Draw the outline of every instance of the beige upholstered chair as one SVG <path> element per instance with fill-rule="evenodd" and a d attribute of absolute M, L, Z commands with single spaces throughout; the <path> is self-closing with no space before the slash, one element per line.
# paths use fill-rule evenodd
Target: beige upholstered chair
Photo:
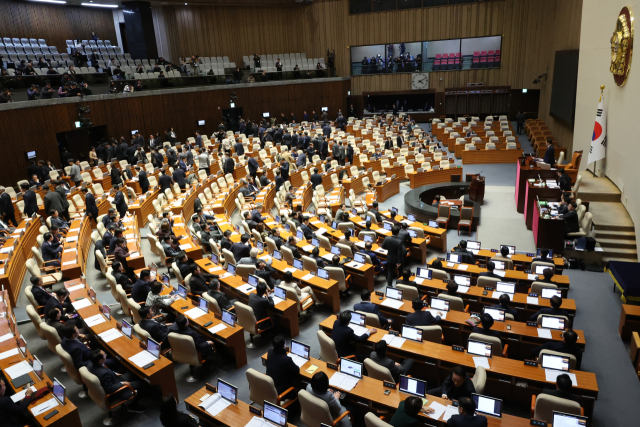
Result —
<path fill-rule="evenodd" d="M 59 343 L 56 347 L 56 352 L 65 366 L 67 374 L 71 377 L 76 384 L 83 386 L 83 389 L 79 392 L 78 397 L 83 399 L 87 397 L 86 387 L 83 382 L 79 372 L 75 367 L 72 359 L 70 355 L 62 347 Z"/>
<path fill-rule="evenodd" d="M 234 305 L 237 316 L 237 323 L 245 329 L 250 335 L 250 343 L 246 346 L 249 348 L 254 348 L 253 339 L 254 335 L 259 335 L 263 332 L 275 326 L 275 325 L 270 317 L 258 320 L 255 317 L 253 310 L 250 306 L 238 301 L 236 301 Z"/>
<path fill-rule="evenodd" d="M 222 315 L 222 311 L 219 306 L 216 300 L 207 293 L 209 292 L 206 292 L 201 295 L 203 299 L 205 299 L 208 303 L 208 309 L 214 313 L 216 315 L 220 316 Z"/>
<path fill-rule="evenodd" d="M 325 332 L 321 331 L 317 331 L 318 340 L 320 345 L 320 351 L 319 358 L 326 362 L 335 363 L 339 358 L 337 351 L 335 347 L 335 343 Z"/>
<path fill-rule="evenodd" d="M 466 307 L 464 306 L 464 302 L 462 298 L 461 297 L 449 295 L 444 293 L 440 293 L 439 295 L 438 293 L 438 298 L 444 299 L 449 301 L 450 305 L 450 310 L 457 311 L 467 311 L 468 306 Z"/>
<path fill-rule="evenodd" d="M 365 423 L 365 427 L 392 427 L 391 425 L 382 420 L 376 416 L 374 412 L 367 412 L 364 417 Z"/>
<path fill-rule="evenodd" d="M 478 276 L 477 286 L 483 289 L 486 287 L 491 287 L 492 289 L 496 289 L 497 283 L 500 282 L 500 279 L 491 277 L 481 276 L 479 278 Z"/>
<path fill-rule="evenodd" d="M 336 280 L 339 285 L 339 289 L 342 293 L 348 289 L 347 284 L 347 277 L 351 277 L 349 276 L 345 277 L 345 273 L 342 268 L 334 267 L 330 267 L 328 266 L 324 269 L 328 271 L 331 280 Z"/>
<path fill-rule="evenodd" d="M 432 271 L 432 277 L 433 279 L 444 280 L 449 280 L 450 278 L 449 274 L 446 272 L 442 270 L 432 268 L 428 268 Z"/>
<path fill-rule="evenodd" d="M 532 397 L 531 417 L 537 419 L 545 421 L 549 423 L 553 422 L 553 412 L 556 411 L 577 415 L 583 415 L 583 410 L 578 402 L 572 401 L 574 400 L 565 399 L 543 393 Z"/>
<path fill-rule="evenodd" d="M 542 293 L 542 289 L 558 289 L 558 286 L 554 284 L 544 282 L 536 281 L 531 284 L 530 292 L 533 293 L 540 295 Z"/>
<path fill-rule="evenodd" d="M 504 350 L 501 341 L 499 338 L 478 333 L 471 333 L 468 339 L 488 343 L 492 345 L 492 356 L 498 356 L 507 357 L 508 344 L 504 346 Z"/>
<path fill-rule="evenodd" d="M 54 353 L 56 353 L 56 346 L 61 343 L 61 339 L 58 334 L 55 328 L 46 324 L 44 321 L 40 325 L 41 330 L 47 341 L 47 347 Z"/>
<path fill-rule="evenodd" d="M 430 326 L 418 326 L 418 328 L 423 330 L 422 337 L 423 341 L 427 341 L 436 343 L 441 344 L 443 340 L 443 335 L 441 326 L 437 325 L 432 325 Z"/>
<path fill-rule="evenodd" d="M 250 401 L 260 406 L 263 406 L 265 401 L 278 405 L 284 408 L 288 407 L 298 399 L 283 400 L 286 395 L 295 390 L 295 388 L 291 387 L 279 395 L 277 393 L 273 380 L 270 376 L 259 372 L 253 368 L 249 368 L 246 372 L 246 375 L 249 387 L 249 397 Z"/>
<path fill-rule="evenodd" d="M 362 311 L 355 311 L 365 316 L 365 324 L 370 327 L 378 329 L 382 329 L 378 316 L 375 314 Z"/>
<path fill-rule="evenodd" d="M 198 380 L 193 376 L 195 368 L 201 366 L 204 362 L 199 355 L 192 337 L 186 335 L 170 332 L 167 337 L 168 340 L 172 349 L 172 358 L 174 363 L 183 363 L 189 365 L 191 375 L 187 378 L 186 382 L 195 382 Z"/>
<path fill-rule="evenodd" d="M 38 314 L 37 313 L 33 305 L 29 303 L 26 307 L 26 309 L 28 316 L 32 322 L 34 326 L 39 337 L 44 340 L 46 338 L 40 327 L 42 320 Z"/>
<path fill-rule="evenodd" d="M 110 394 L 106 394 L 100 383 L 99 379 L 94 375 L 85 367 L 81 367 L 79 371 L 82 381 L 87 387 L 89 396 L 102 410 L 108 413 L 108 417 L 103 422 L 103 424 L 108 426 L 116 424 L 117 420 L 113 415 L 113 410 L 127 402 L 135 399 L 137 392 L 129 385 L 125 385 L 121 387 L 113 393 Z M 118 392 L 128 389 L 132 391 L 132 396 L 128 399 L 119 399 L 113 398 Z"/>
<path fill-rule="evenodd" d="M 395 383 L 395 380 L 392 375 L 389 369 L 376 363 L 371 358 L 366 358 L 364 361 L 364 365 L 367 371 L 367 376 L 382 381 L 387 381 Z"/>
<path fill-rule="evenodd" d="M 309 426 L 319 425 L 323 423 L 330 426 L 334 426 L 342 419 L 350 414 L 350 412 L 346 411 L 334 420 L 331 415 L 328 405 L 326 402 L 314 396 L 305 390 L 300 390 L 298 396 L 301 408 L 301 415 L 300 420 L 305 424 Z"/>
<path fill-rule="evenodd" d="M 412 301 L 417 298 L 420 298 L 419 293 L 416 287 L 414 286 L 400 284 L 396 284 L 396 288 L 403 291 L 403 292 L 402 296 L 404 300 Z"/>
<path fill-rule="evenodd" d="M 474 375 L 472 379 L 473 385 L 474 383 L 475 392 L 479 394 L 483 394 L 485 388 L 487 377 L 485 368 L 481 366 L 478 366 Z"/>

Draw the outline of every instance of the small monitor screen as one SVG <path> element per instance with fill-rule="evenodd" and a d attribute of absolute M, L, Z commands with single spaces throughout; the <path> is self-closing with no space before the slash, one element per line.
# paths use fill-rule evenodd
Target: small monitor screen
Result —
<path fill-rule="evenodd" d="M 492 317 L 494 321 L 498 321 L 503 322 L 505 321 L 505 311 L 503 310 L 488 308 L 484 307 L 486 308 L 483 308 L 483 313 L 489 314 Z"/>
<path fill-rule="evenodd" d="M 553 426 L 562 427 L 586 427 L 588 424 L 588 417 L 558 412 L 559 411 L 553 411 Z"/>
<path fill-rule="evenodd" d="M 336 246 L 332 246 L 331 249 L 331 253 L 335 255 L 339 255 L 341 254 L 341 250 L 340 248 Z"/>
<path fill-rule="evenodd" d="M 408 233 L 412 239 L 415 238 L 417 238 L 417 232 L 413 230 L 408 230 Z"/>
<path fill-rule="evenodd" d="M 65 388 L 59 380 L 57 380 L 54 376 L 53 383 L 53 393 L 54 395 L 61 404 L 65 404 Z"/>
<path fill-rule="evenodd" d="M 277 216 L 276 214 L 275 219 L 277 223 L 281 223 L 281 218 L 278 214 Z"/>
<path fill-rule="evenodd" d="M 565 319 L 563 318 L 543 315 L 541 321 L 541 327 L 550 329 L 563 330 L 565 329 Z"/>
<path fill-rule="evenodd" d="M 355 253 L 357 254 L 354 254 L 354 261 L 359 263 L 363 264 L 367 261 L 366 260 L 365 256 L 359 253 Z"/>
<path fill-rule="evenodd" d="M 228 263 L 227 266 L 227 272 L 233 275 L 236 274 L 236 266 L 230 263 Z"/>
<path fill-rule="evenodd" d="M 276 286 L 274 289 L 274 295 L 279 298 L 282 299 L 286 299 L 286 290 L 283 288 L 279 286 Z"/>
<path fill-rule="evenodd" d="M 205 312 L 208 313 L 208 301 L 201 297 L 199 297 L 198 302 L 198 307 Z"/>
<path fill-rule="evenodd" d="M 300 230 L 298 230 L 296 234 L 297 239 L 302 240 L 304 240 L 304 233 Z"/>
<path fill-rule="evenodd" d="M 497 261 L 495 260 L 491 262 L 495 263 L 494 264 L 494 269 L 497 270 L 505 270 L 505 262 L 503 261 Z"/>
<path fill-rule="evenodd" d="M 467 241 L 467 249 L 472 250 L 480 250 L 481 248 L 481 242 L 471 241 Z"/>
<path fill-rule="evenodd" d="M 412 222 L 416 222 L 416 219 L 414 215 L 412 214 L 408 214 L 408 220 Z"/>
<path fill-rule="evenodd" d="M 285 409 L 270 403 L 265 400 L 263 408 L 264 409 L 263 413 L 264 419 L 278 426 L 282 426 L 283 427 L 287 426 L 288 411 Z"/>
<path fill-rule="evenodd" d="M 111 319 L 111 311 L 110 307 L 106 304 L 102 304 L 104 305 L 102 307 L 104 316 L 109 320 Z"/>
<path fill-rule="evenodd" d="M 553 297 L 553 296 L 557 296 L 561 297 L 562 293 L 560 289 L 544 288 L 543 288 L 541 293 L 541 297 L 547 299 L 549 299 Z"/>
<path fill-rule="evenodd" d="M 221 318 L 222 322 L 223 322 L 231 326 L 235 326 L 235 315 L 231 312 L 227 310 L 223 310 Z"/>
<path fill-rule="evenodd" d="M 389 298 L 397 300 L 402 300 L 402 290 L 400 290 L 393 288 L 387 287 L 386 290 L 386 297 Z"/>
<path fill-rule="evenodd" d="M 264 249 L 264 244 L 262 242 L 258 241 L 256 241 L 256 246 L 257 248 L 261 253 Z"/>
<path fill-rule="evenodd" d="M 237 403 L 237 387 L 234 386 L 222 380 L 218 379 L 217 388 L 219 394 L 225 399 L 229 401 L 234 404 Z"/>
<path fill-rule="evenodd" d="M 553 255 L 553 251 L 552 249 L 548 249 L 548 257 L 552 257 Z M 537 257 L 541 257 L 541 252 L 542 250 L 538 248 L 537 251 Z"/>
<path fill-rule="evenodd" d="M 501 250 L 504 247 L 508 248 L 510 256 L 515 254 L 516 247 L 514 246 L 505 245 L 501 245 L 500 248 Z"/>
<path fill-rule="evenodd" d="M 322 223 L 325 223 L 325 217 L 324 215 L 320 215 L 319 217 L 319 221 Z"/>
<path fill-rule="evenodd" d="M 541 366 L 545 369 L 551 369 L 563 371 L 569 371 L 570 367 L 570 358 L 556 355 L 546 354 L 543 353 L 541 356 L 542 358 Z"/>
<path fill-rule="evenodd" d="M 269 112 L 263 112 L 262 114 L 263 118 L 269 118 Z"/>
<path fill-rule="evenodd" d="M 408 339 L 419 342 L 422 342 L 422 336 L 423 330 L 421 329 L 412 327 L 407 325 L 403 325 L 402 328 L 402 334 L 401 332 L 402 337 Z"/>
<path fill-rule="evenodd" d="M 310 350 L 310 346 L 295 340 L 291 340 L 291 352 L 303 358 L 308 359 L 309 359 Z"/>
<path fill-rule="evenodd" d="M 274 249 L 273 256 L 276 260 L 281 261 L 282 259 L 282 255 L 280 251 Z"/>
<path fill-rule="evenodd" d="M 326 112 L 328 112 L 328 107 L 321 107 L 321 111 Z"/>
<path fill-rule="evenodd" d="M 151 338 L 148 338 L 147 343 L 147 351 L 152 354 L 152 355 L 158 359 L 160 358 L 160 344 Z"/>
<path fill-rule="evenodd" d="M 395 212 L 396 214 L 398 213 L 398 209 L 394 207 L 391 207 L 390 211 Z"/>
<path fill-rule="evenodd" d="M 471 278 L 467 276 L 455 275 L 454 274 L 454 279 L 455 283 L 461 286 L 470 286 L 471 282 Z"/>
<path fill-rule="evenodd" d="M 182 285 L 178 285 L 178 295 L 182 298 L 186 300 L 187 298 L 187 288 Z"/>
<path fill-rule="evenodd" d="M 331 225 L 331 226 L 333 229 L 337 229 L 337 225 L 336 221 L 333 221 Z"/>
<path fill-rule="evenodd" d="M 26 357 L 27 353 L 27 343 L 22 334 L 19 337 L 19 348 L 23 356 Z"/>
<path fill-rule="evenodd" d="M 319 240 L 315 238 L 312 238 L 312 239 L 311 243 L 313 247 L 319 248 L 320 244 L 319 245 Z"/>
<path fill-rule="evenodd" d="M 417 272 L 416 275 L 421 278 L 430 279 L 432 278 L 432 272 L 430 269 L 422 268 L 417 268 Z"/>
<path fill-rule="evenodd" d="M 389 222 L 384 222 L 383 225 L 384 229 L 390 231 L 392 230 L 392 224 L 388 223 Z"/>
<path fill-rule="evenodd" d="M 357 216 L 357 209 L 353 208 L 351 212 L 352 216 Z"/>
<path fill-rule="evenodd" d="M 439 226 L 437 222 L 438 221 L 433 220 L 429 220 L 428 224 L 429 226 L 430 227 L 435 228 L 439 228 Z"/>
<path fill-rule="evenodd" d="M 217 255 L 213 254 L 211 254 L 210 257 L 211 261 L 215 264 L 218 264 L 219 260 Z"/>
<path fill-rule="evenodd" d="M 205 124 L 205 120 L 199 120 L 198 123 L 199 126 L 204 126 Z"/>
<path fill-rule="evenodd" d="M 449 311 L 449 301 L 444 299 L 436 298 L 435 297 L 431 299 L 431 308 L 443 311 Z"/>
<path fill-rule="evenodd" d="M 32 159 L 36 158 L 36 151 L 28 151 L 26 152 L 27 156 L 27 159 Z"/>
<path fill-rule="evenodd" d="M 248 275 L 248 283 L 256 288 L 259 281 L 257 277 L 253 275 Z"/>
<path fill-rule="evenodd" d="M 448 255 L 447 253 L 447 261 L 450 262 L 456 263 L 460 263 L 461 258 L 460 255 L 456 254 L 449 253 Z"/>
<path fill-rule="evenodd" d="M 468 340 L 468 353 L 481 356 L 488 357 L 492 357 L 492 346 L 490 343 L 482 342 L 483 341 Z"/>
<path fill-rule="evenodd" d="M 329 280 L 329 274 L 327 270 L 320 268 L 318 268 L 317 275 L 318 273 L 318 277 L 327 280 Z"/>
<path fill-rule="evenodd" d="M 131 339 L 132 337 L 132 325 L 130 324 L 125 320 L 123 320 L 122 323 L 122 332 L 127 338 Z"/>
<path fill-rule="evenodd" d="M 415 395 L 420 397 L 424 397 L 425 395 L 427 383 L 425 381 L 403 375 L 400 375 L 400 381 L 399 390 L 404 393 Z"/>
<path fill-rule="evenodd" d="M 303 261 L 299 259 L 294 259 L 293 264 L 294 267 L 299 270 L 304 270 L 303 263 Z"/>
<path fill-rule="evenodd" d="M 284 225 L 285 231 L 290 232 L 291 227 L 290 224 L 287 223 Z"/>
<path fill-rule="evenodd" d="M 361 326 L 365 326 L 365 320 L 366 318 L 364 314 L 358 313 L 354 311 L 351 311 L 351 316 L 350 323 L 352 323 Z"/>
<path fill-rule="evenodd" d="M 41 379 L 43 379 L 43 365 L 35 355 L 34 356 L 33 363 L 32 367 L 37 376 Z"/>
<path fill-rule="evenodd" d="M 496 399 L 490 397 L 472 393 L 472 396 L 477 408 L 477 412 L 482 414 L 500 418 L 502 417 L 502 400 Z M 554 423 L 554 427 L 556 426 Z"/>
<path fill-rule="evenodd" d="M 503 293 L 515 294 L 515 284 L 504 282 L 498 282 L 496 285 L 496 291 Z"/>
<path fill-rule="evenodd" d="M 374 240 L 373 236 L 367 234 L 363 235 L 364 241 L 364 242 L 368 242 L 373 243 L 374 241 Z"/>
<path fill-rule="evenodd" d="M 357 378 L 362 378 L 362 364 L 351 360 L 346 358 L 340 358 L 340 372 L 353 376 Z"/>
<path fill-rule="evenodd" d="M 552 268 L 551 267 L 544 265 L 536 265 L 535 274 L 539 275 L 543 275 L 545 270 L 548 269 Z"/>
<path fill-rule="evenodd" d="M 96 301 L 96 294 L 95 290 L 91 287 L 89 289 L 89 296 L 93 303 L 97 302 Z"/>

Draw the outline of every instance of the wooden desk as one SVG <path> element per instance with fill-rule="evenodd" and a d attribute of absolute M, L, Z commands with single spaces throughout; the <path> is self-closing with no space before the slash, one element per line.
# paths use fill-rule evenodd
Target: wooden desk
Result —
<path fill-rule="evenodd" d="M 554 254 L 564 254 L 564 248 L 565 224 L 565 219 L 545 218 L 541 217 L 538 204 L 534 202 L 535 207 L 532 216 L 532 229 L 535 243 L 537 248 L 547 248 L 553 250 Z"/>
<path fill-rule="evenodd" d="M 640 306 L 634 305 L 623 304 L 621 308 L 621 313 L 619 327 L 619 333 L 622 339 L 626 341 L 631 339 L 632 332 L 640 332 Z"/>
<path fill-rule="evenodd" d="M 73 220 L 64 242 L 63 251 L 61 261 L 61 270 L 64 277 L 71 278 L 77 278 L 86 271 L 86 266 L 88 258 L 89 249 L 92 243 L 90 236 L 92 231 L 91 226 L 91 222 L 89 218 L 85 216 L 85 218 Z"/>
<path fill-rule="evenodd" d="M 409 224 L 410 227 L 421 228 L 424 232 L 425 236 L 428 240 L 426 243 L 427 245 L 432 246 L 439 248 L 443 252 L 447 252 L 447 245 L 446 240 L 447 230 L 443 228 L 434 228 L 419 222 L 414 222 Z M 380 212 L 382 216 L 386 218 L 390 218 L 390 210 Z M 401 222 L 404 220 L 408 220 L 407 218 L 396 214 L 396 220 Z M 423 263 L 427 261 L 425 260 Z"/>
<path fill-rule="evenodd" d="M 532 261 L 536 254 L 535 253 L 525 254 L 520 254 L 516 253 L 511 258 L 515 266 L 523 270 L 530 270 Z M 499 255 L 498 249 L 481 249 L 475 253 L 474 251 L 474 258 L 482 264 L 486 264 L 492 257 Z M 564 261 L 562 257 L 554 257 L 552 260 L 555 266 L 556 272 L 561 275 L 564 267 Z"/>
<path fill-rule="evenodd" d="M 462 165 L 472 164 L 505 163 L 515 163 L 523 154 L 523 149 L 515 149 L 505 150 L 478 150 L 462 151 Z"/>
<path fill-rule="evenodd" d="M 558 188 L 539 187 L 528 182 L 525 188 L 525 208 L 524 212 L 527 229 L 531 230 L 533 225 L 533 218 L 536 202 L 536 200 L 557 202 L 561 200 L 562 191 Z"/>
<path fill-rule="evenodd" d="M 356 195 L 366 190 L 362 182 L 365 177 L 369 178 L 369 182 L 373 182 L 372 172 L 367 173 L 361 173 L 355 177 L 352 177 L 347 179 L 343 179 L 341 183 L 344 187 L 347 195 L 350 191 L 352 189 Z"/>
<path fill-rule="evenodd" d="M 394 195 L 399 193 L 399 184 L 403 179 L 399 177 L 392 179 L 391 180 L 389 175 L 389 179 L 385 181 L 382 185 L 375 185 L 375 189 L 377 197 L 377 202 L 383 202 L 385 201 Z"/>
<path fill-rule="evenodd" d="M 136 200 L 129 204 L 129 211 L 136 216 L 137 220 L 138 228 L 142 228 L 148 223 L 148 214 L 156 215 L 155 209 L 153 205 L 153 201 L 157 199 L 160 193 L 159 187 L 157 190 L 149 192 L 141 196 Z"/>
<path fill-rule="evenodd" d="M 458 176 L 460 182 L 462 178 L 462 167 L 443 169 L 419 172 L 406 173 L 410 181 L 410 188 L 414 189 L 423 186 L 443 182 L 451 182 L 453 176 Z"/>
<path fill-rule="evenodd" d="M 490 368 L 486 370 L 487 374 L 487 380 L 484 394 L 509 401 L 516 401 L 523 404 L 530 404 L 532 395 L 536 395 L 544 388 L 555 388 L 555 382 L 546 381 L 544 368 L 524 365 L 522 361 L 500 357 L 494 357 L 489 360 Z M 449 346 L 425 341 L 420 343 L 407 340 L 401 348 L 388 347 L 387 356 L 394 359 L 413 358 L 416 362 L 412 370 L 413 375 L 421 379 L 441 384 L 454 366 L 460 365 L 472 370 L 475 366 L 472 354 L 455 351 Z M 588 417 L 592 416 L 594 403 L 598 395 L 598 387 L 595 374 L 587 372 L 574 370 L 578 384 L 573 388 L 575 393 L 581 396 L 580 403 Z M 383 330 L 376 333 L 369 336 L 364 347 L 361 351 L 368 354 L 374 344 L 384 338 Z M 320 329 L 330 336 L 336 316 L 332 315 L 320 323 Z M 524 381 L 528 386 L 524 388 L 516 385 Z"/>
<path fill-rule="evenodd" d="M 40 235 L 39 229 L 41 225 L 39 216 L 35 220 L 31 219 L 25 219 L 19 222 L 11 237 L 6 240 L 3 249 L 14 247 L 11 253 L 4 253 L 0 254 L 0 261 L 5 262 L 0 269 L 0 285 L 4 286 L 8 291 L 9 302 L 14 307 L 21 291 L 21 288 L 26 271 L 26 261 L 32 257 L 31 248 L 37 244 L 37 236 Z"/>
<path fill-rule="evenodd" d="M 528 185 L 528 179 L 537 179 L 539 176 L 543 179 L 555 179 L 557 175 L 556 171 L 550 170 L 541 170 L 540 168 L 529 166 L 522 166 L 520 162 L 524 159 L 519 159 L 517 162 L 515 189 L 515 199 L 518 213 L 524 213 L 525 211 L 526 186 Z"/>

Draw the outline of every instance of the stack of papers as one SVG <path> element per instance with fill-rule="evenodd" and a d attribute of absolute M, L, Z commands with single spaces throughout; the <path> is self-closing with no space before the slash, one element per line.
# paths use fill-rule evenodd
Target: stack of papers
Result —
<path fill-rule="evenodd" d="M 284 272 L 290 272 L 295 273 L 293 272 L 297 271 L 297 269 L 293 267 L 292 267 L 285 268 Z"/>
<path fill-rule="evenodd" d="M 52 398 L 47 401 L 33 408 L 31 408 L 31 411 L 35 417 L 59 405 L 58 401 L 56 398 Z"/>
<path fill-rule="evenodd" d="M 232 403 L 224 399 L 223 399 L 219 393 L 216 393 L 210 397 L 206 400 L 197 406 L 204 408 L 210 415 L 214 416 L 218 415 L 221 411 L 228 407 Z"/>
<path fill-rule="evenodd" d="M 26 397 L 26 392 L 27 390 L 26 389 L 18 392 L 11 396 L 11 400 L 15 403 L 16 403 L 22 400 Z M 30 387 L 33 392 L 35 392 L 38 390 L 33 386 Z"/>
<path fill-rule="evenodd" d="M 417 277 L 413 280 L 418 284 L 422 284 L 423 283 L 425 279 L 423 278 Z"/>
<path fill-rule="evenodd" d="M 14 379 L 26 374 L 33 372 L 33 369 L 29 363 L 25 360 L 12 366 L 8 368 L 4 369 L 5 375 L 9 375 L 10 379 Z"/>
<path fill-rule="evenodd" d="M 354 332 L 357 336 L 361 336 L 367 333 L 368 329 L 362 326 L 353 324 L 354 323 L 350 323 L 349 326 Z"/>
<path fill-rule="evenodd" d="M 320 236 L 326 233 L 327 230 L 323 228 L 319 228 L 315 233 L 316 235 Z"/>
<path fill-rule="evenodd" d="M 503 292 L 495 291 L 493 291 L 492 296 L 492 298 L 499 299 L 502 294 L 506 294 Z M 510 294 L 506 293 L 511 297 L 509 298 L 513 298 L 513 294 Z"/>
<path fill-rule="evenodd" d="M 84 299 L 77 301 L 73 302 L 72 304 L 74 308 L 76 311 L 81 309 L 84 308 L 91 306 L 92 304 L 91 300 L 88 298 L 84 298 Z"/>
<path fill-rule="evenodd" d="M 225 324 L 221 323 L 217 325 L 208 329 L 212 334 L 214 334 L 218 332 L 227 328 L 227 327 Z"/>
<path fill-rule="evenodd" d="M 468 265 L 466 264 L 459 264 L 457 268 L 457 270 L 459 270 L 464 271 L 468 269 Z"/>
<path fill-rule="evenodd" d="M 205 312 L 198 307 L 195 307 L 183 313 L 185 315 L 192 319 L 196 319 L 206 314 Z"/>
<path fill-rule="evenodd" d="M 469 291 L 469 287 L 467 286 L 459 285 L 459 286 L 457 290 L 458 293 L 467 293 Z"/>
<path fill-rule="evenodd" d="M 388 334 L 383 337 L 383 340 L 390 346 L 398 348 L 402 347 L 402 346 L 406 340 L 406 339 L 392 335 L 393 334 Z"/>
<path fill-rule="evenodd" d="M 140 253 L 136 251 L 131 253 L 130 253 L 129 257 L 132 258 L 140 256 Z"/>
<path fill-rule="evenodd" d="M 209 271 L 210 272 L 218 271 L 223 270 L 223 267 L 219 266 L 215 266 L 217 267 L 210 268 Z"/>
<path fill-rule="evenodd" d="M 459 408 L 451 405 L 447 406 L 442 419 L 444 421 L 448 421 L 451 416 L 460 414 L 459 413 Z"/>
<path fill-rule="evenodd" d="M 356 386 L 359 381 L 359 379 L 349 375 L 340 372 L 336 372 L 330 379 L 329 384 L 331 386 L 339 388 L 348 392 L 352 390 Z"/>
<path fill-rule="evenodd" d="M 243 427 L 273 427 L 273 424 L 272 424 L 264 419 L 257 416 L 255 416 Z"/>
<path fill-rule="evenodd" d="M 356 246 L 363 248 L 365 248 L 366 243 L 361 241 L 357 241 L 359 242 L 356 242 Z"/>
<path fill-rule="evenodd" d="M 65 261 L 67 262 L 63 262 L 62 265 L 64 266 L 68 265 L 72 265 L 76 264 L 76 261 Z"/>
<path fill-rule="evenodd" d="M 428 414 L 427 416 L 433 419 L 438 419 L 444 414 L 447 407 L 437 402 L 433 401 L 429 407 L 435 411 L 433 414 Z"/>
<path fill-rule="evenodd" d="M 486 369 L 490 369 L 489 362 L 487 357 L 473 357 L 473 360 L 476 368 L 480 366 L 484 367 Z"/>
<path fill-rule="evenodd" d="M 84 320 L 86 324 L 88 327 L 92 327 L 101 323 L 107 322 L 106 321 L 106 320 L 101 314 L 97 314 L 97 315 L 92 316 Z"/>
<path fill-rule="evenodd" d="M 2 353 L 0 353 L 0 360 L 2 360 L 13 356 L 18 354 L 19 352 L 20 351 L 16 348 L 9 350 Z"/>
<path fill-rule="evenodd" d="M 446 265 L 446 266 L 450 268 L 455 266 L 456 264 L 451 262 L 447 262 Z"/>
<path fill-rule="evenodd" d="M 152 354 L 145 350 L 127 359 L 137 366 L 142 368 L 143 367 L 157 360 Z"/>
<path fill-rule="evenodd" d="M 547 382 L 557 383 L 556 382 L 557 378 L 557 376 L 564 374 L 566 374 L 570 376 L 572 382 L 572 386 L 576 387 L 577 386 L 578 386 L 576 375 L 573 373 L 565 372 L 565 371 L 549 369 L 545 369 L 545 377 Z"/>
<path fill-rule="evenodd" d="M 188 243 L 186 244 L 179 245 L 180 249 L 182 250 L 186 250 L 191 248 L 192 246 L 192 245 Z"/>
<path fill-rule="evenodd" d="M 331 262 L 334 255 L 330 253 L 328 254 L 326 254 L 322 256 L 322 258 Z"/>
<path fill-rule="evenodd" d="M 98 335 L 105 343 L 107 343 L 120 337 L 124 336 L 120 331 L 115 328 L 112 328 Z"/>
<path fill-rule="evenodd" d="M 527 304 L 533 304 L 537 305 L 538 303 L 538 299 L 537 297 L 533 297 L 527 296 Z"/>
<path fill-rule="evenodd" d="M 79 236 L 71 236 L 66 238 L 66 242 L 73 242 L 77 241 L 78 237 Z"/>
<path fill-rule="evenodd" d="M 550 329 L 537 328 L 538 337 L 550 339 L 552 338 L 552 334 Z"/>
<path fill-rule="evenodd" d="M 403 301 L 393 300 L 395 299 L 386 298 L 381 304 L 381 305 L 389 307 L 396 309 L 398 309 L 403 305 Z"/>
<path fill-rule="evenodd" d="M 246 294 L 248 294 L 255 290 L 255 287 L 249 284 L 244 284 L 238 287 L 235 289 Z"/>
<path fill-rule="evenodd" d="M 308 360 L 304 358 L 292 353 L 288 353 L 287 355 L 289 356 L 298 367 L 302 367 L 304 364 L 308 362 Z"/>

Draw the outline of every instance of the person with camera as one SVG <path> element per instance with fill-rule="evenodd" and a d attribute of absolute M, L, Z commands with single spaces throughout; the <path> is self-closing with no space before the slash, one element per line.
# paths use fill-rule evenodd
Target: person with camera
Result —
<path fill-rule="evenodd" d="M 328 58 L 327 65 L 328 63 L 327 67 L 331 69 L 335 67 L 335 50 L 333 49 L 328 49 L 327 52 L 327 60 Z"/>
<path fill-rule="evenodd" d="M 35 84 L 31 84 L 30 88 L 27 91 L 28 100 L 37 100 L 40 96 L 40 92 L 39 88 L 40 87 Z"/>
<path fill-rule="evenodd" d="M 45 86 L 45 87 L 40 90 L 40 95 L 41 99 L 51 99 L 54 97 L 55 91 L 51 86 L 51 82 L 47 82 Z"/>
<path fill-rule="evenodd" d="M 12 97 L 13 94 L 7 89 L 5 88 L 0 96 L 0 103 L 11 103 L 13 102 Z"/>

